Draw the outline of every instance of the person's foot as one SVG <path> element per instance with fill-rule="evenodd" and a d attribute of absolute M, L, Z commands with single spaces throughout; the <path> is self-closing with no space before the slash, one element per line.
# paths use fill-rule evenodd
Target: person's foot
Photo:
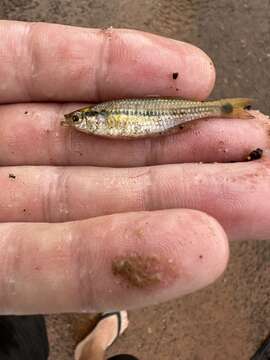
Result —
<path fill-rule="evenodd" d="M 103 313 L 98 323 L 91 333 L 77 345 L 76 349 L 74 354 L 75 360 L 79 360 L 82 358 L 82 354 L 89 348 L 89 352 L 91 351 L 90 347 L 97 347 L 103 349 L 104 351 L 111 346 L 114 341 L 127 329 L 128 325 L 128 317 L 126 311 L 115 312 Z"/>

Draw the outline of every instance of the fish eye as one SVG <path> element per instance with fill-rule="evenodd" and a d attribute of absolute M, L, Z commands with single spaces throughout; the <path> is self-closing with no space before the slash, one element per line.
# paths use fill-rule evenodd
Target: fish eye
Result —
<path fill-rule="evenodd" d="M 78 115 L 77 116 L 76 114 L 72 116 L 72 121 L 75 122 L 79 122 L 80 119 Z"/>

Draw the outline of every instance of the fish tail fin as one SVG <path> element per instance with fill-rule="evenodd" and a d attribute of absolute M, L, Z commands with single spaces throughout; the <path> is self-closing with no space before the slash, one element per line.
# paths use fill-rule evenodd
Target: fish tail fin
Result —
<path fill-rule="evenodd" d="M 251 105 L 253 102 L 253 100 L 249 98 L 233 98 L 231 99 L 226 99 L 220 100 L 220 104 L 221 116 L 224 117 L 231 118 L 250 119 L 254 118 L 254 117 L 251 113 L 246 110 L 251 110 Z"/>

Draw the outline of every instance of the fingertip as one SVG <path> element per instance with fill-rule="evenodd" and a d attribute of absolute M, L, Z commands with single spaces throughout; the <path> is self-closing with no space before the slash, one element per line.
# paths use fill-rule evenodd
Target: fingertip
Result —
<path fill-rule="evenodd" d="M 179 277 L 178 287 L 177 291 L 182 295 L 193 292 L 209 285 L 218 279 L 224 272 L 227 266 L 229 255 L 229 245 L 227 236 L 224 230 L 217 220 L 209 215 L 197 210 L 182 209 L 184 210 L 178 210 L 181 214 L 181 220 L 175 232 L 178 236 L 178 242 L 174 250 L 174 254 L 178 252 L 179 264 L 181 264 L 181 272 L 188 275 L 186 278 Z"/>
<path fill-rule="evenodd" d="M 211 273 L 213 279 L 209 278 L 209 282 L 213 282 L 223 274 L 227 266 L 229 259 L 229 241 L 227 235 L 225 231 L 219 222 L 213 217 L 205 213 L 202 213 L 208 223 L 209 229 L 213 234 L 213 237 L 209 236 L 210 245 L 211 249 L 211 257 L 210 259 L 211 263 L 211 267 L 213 271 Z"/>
<path fill-rule="evenodd" d="M 196 46 L 185 42 L 159 36 L 147 33 L 142 33 L 146 39 L 152 38 L 152 49 L 149 49 L 149 53 L 145 50 L 146 59 L 150 55 L 152 69 L 155 73 L 157 81 L 152 86 L 157 87 L 157 93 L 163 95 L 170 95 L 199 100 L 203 100 L 209 96 L 213 89 L 216 78 L 216 73 L 214 64 L 212 60 L 203 50 Z M 160 84 L 158 78 L 163 73 L 170 80 L 166 82 L 164 78 Z M 156 66 L 156 62 L 159 62 L 160 68 L 158 73 Z"/>
<path fill-rule="evenodd" d="M 214 64 L 211 58 L 201 49 L 192 45 L 189 45 L 194 48 L 193 63 L 194 72 L 189 75 L 191 75 L 189 79 L 191 89 L 193 82 L 198 83 L 198 79 L 200 76 L 203 81 L 201 81 L 199 86 L 194 89 L 194 99 L 201 100 L 205 100 L 211 93 L 214 87 L 216 79 L 216 72 Z M 191 77 L 194 76 L 194 78 Z"/>
<path fill-rule="evenodd" d="M 138 214 L 129 214 L 128 229 L 124 230 L 125 236 L 124 241 L 117 241 L 117 246 L 111 237 L 110 252 L 105 256 L 109 262 L 109 269 L 111 276 L 106 275 L 114 285 L 114 289 L 110 296 L 110 301 L 114 309 L 123 306 L 127 308 L 135 308 L 158 303 L 182 296 L 200 289 L 214 282 L 225 270 L 228 260 L 229 251 L 227 237 L 223 229 L 215 219 L 199 211 L 184 209 L 144 212 L 143 216 Z M 134 216 L 132 222 L 130 216 Z"/>

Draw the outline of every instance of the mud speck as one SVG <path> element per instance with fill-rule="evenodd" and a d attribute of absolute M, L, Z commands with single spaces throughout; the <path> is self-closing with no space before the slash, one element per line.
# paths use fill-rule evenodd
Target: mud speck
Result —
<path fill-rule="evenodd" d="M 263 150 L 259 148 L 255 149 L 257 150 L 252 151 L 246 159 L 246 161 L 251 161 L 261 159 L 261 158 L 263 154 Z"/>
<path fill-rule="evenodd" d="M 139 239 L 143 240 L 141 239 L 144 239 L 144 230 L 142 229 L 137 229 L 135 230 L 135 234 Z"/>
<path fill-rule="evenodd" d="M 171 264 L 169 265 L 164 263 L 156 256 L 144 256 L 137 254 L 131 254 L 133 255 L 122 256 L 117 258 L 113 260 L 112 265 L 112 271 L 114 275 L 120 277 L 124 280 L 128 287 L 139 288 L 148 288 L 157 285 L 162 281 L 164 277 L 166 272 L 169 272 L 169 277 L 176 276 L 174 272 Z"/>
<path fill-rule="evenodd" d="M 14 180 L 15 178 L 16 180 L 16 177 L 13 173 L 9 173 L 9 178 Z"/>
<path fill-rule="evenodd" d="M 177 72 L 173 72 L 172 76 L 175 81 L 178 77 L 179 73 Z"/>
<path fill-rule="evenodd" d="M 113 33 L 113 27 L 111 26 L 106 28 L 101 28 L 100 31 L 103 36 L 109 40 L 111 40 L 112 36 L 113 36 L 112 31 Z"/>

